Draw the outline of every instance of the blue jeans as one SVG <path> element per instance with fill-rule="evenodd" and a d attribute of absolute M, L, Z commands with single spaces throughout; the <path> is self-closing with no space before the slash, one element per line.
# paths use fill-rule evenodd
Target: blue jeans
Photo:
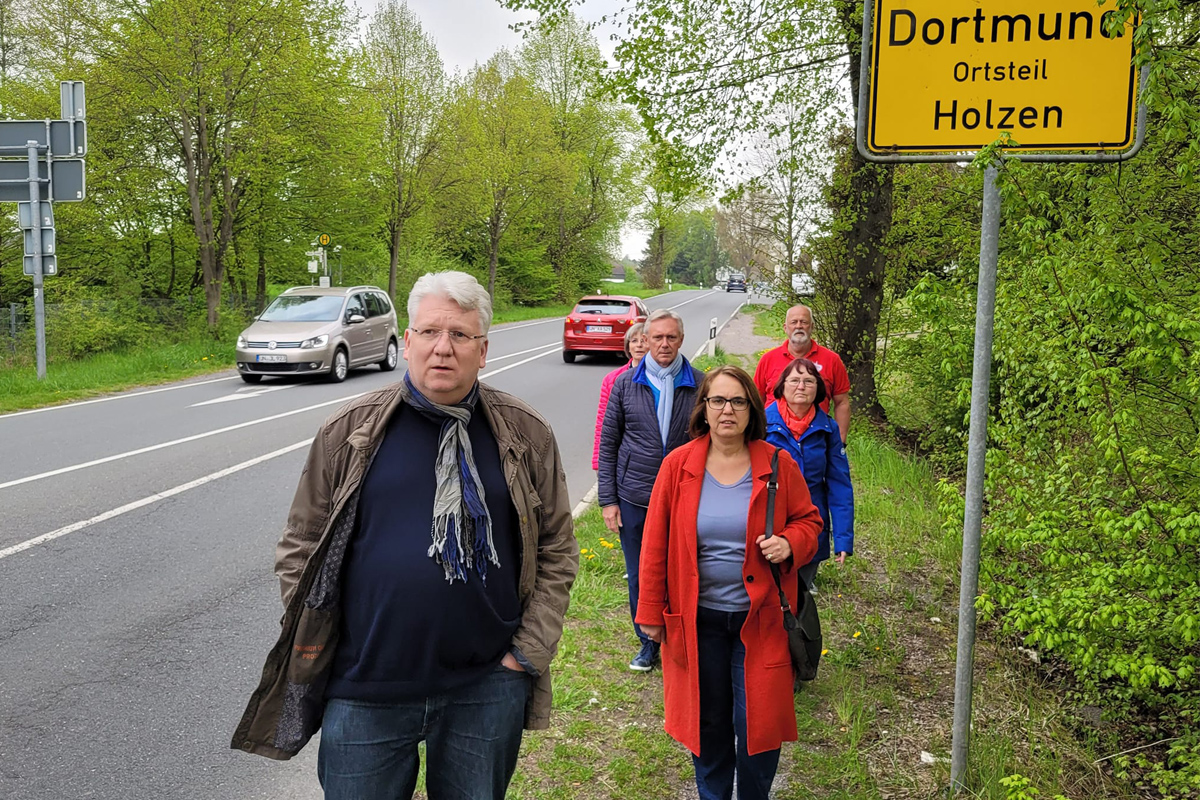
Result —
<path fill-rule="evenodd" d="M 730 800 L 736 775 L 738 800 L 767 800 L 778 766 L 780 753 L 778 749 L 749 756 L 746 744 L 745 646 L 739 637 L 748 612 L 726 612 L 699 607 L 697 618 L 697 634 L 699 661 L 700 719 L 700 756 L 693 756 L 697 786 L 700 800 Z"/>
<path fill-rule="evenodd" d="M 532 688 L 533 676 L 499 667 L 478 683 L 438 695 L 391 705 L 330 698 L 324 713 L 318 760 L 318 776 L 327 800 L 409 800 L 415 791 L 419 767 L 418 742 L 426 741 L 426 786 L 429 800 L 503 800 L 516 765 L 522 736 L 525 704 Z"/>
<path fill-rule="evenodd" d="M 623 553 L 628 581 L 628 588 L 631 617 L 634 622 L 634 630 L 638 638 L 643 645 L 650 641 L 635 622 L 639 592 L 639 576 L 640 554 L 644 527 L 648 509 L 619 500 L 618 505 L 622 523 L 619 530 L 619 537 Z"/>

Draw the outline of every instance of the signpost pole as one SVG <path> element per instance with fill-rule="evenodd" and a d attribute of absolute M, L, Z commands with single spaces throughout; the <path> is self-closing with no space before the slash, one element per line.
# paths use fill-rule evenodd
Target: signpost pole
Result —
<path fill-rule="evenodd" d="M 969 747 L 972 710 L 973 673 L 973 654 L 976 632 L 976 598 L 978 582 L 985 469 L 986 462 L 988 405 L 996 291 L 999 229 L 1002 199 L 996 186 L 997 168 L 989 164 L 985 172 L 975 336 L 964 519 L 951 759 L 951 785 L 954 792 L 964 791 Z"/>
<path fill-rule="evenodd" d="M 40 186 L 38 170 L 38 143 L 32 140 L 27 143 L 27 151 L 29 175 L 29 195 L 32 212 L 32 249 L 35 322 L 37 376 L 39 380 L 44 380 L 46 376 L 44 287 L 42 256 Z"/>

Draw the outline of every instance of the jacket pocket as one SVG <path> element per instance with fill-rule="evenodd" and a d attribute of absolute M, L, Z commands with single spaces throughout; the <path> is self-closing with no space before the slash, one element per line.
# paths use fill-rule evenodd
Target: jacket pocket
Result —
<path fill-rule="evenodd" d="M 682 668 L 687 668 L 688 660 L 686 645 L 686 639 L 685 626 L 682 614 L 664 613 L 665 638 L 663 649 L 671 660 Z"/>
<path fill-rule="evenodd" d="M 774 667 L 791 666 L 791 659 L 788 642 L 788 633 L 784 626 L 783 615 L 777 601 L 777 596 L 773 596 L 769 604 L 763 607 L 758 614 L 758 623 L 759 645 L 763 658 L 763 665 L 769 668 Z"/>

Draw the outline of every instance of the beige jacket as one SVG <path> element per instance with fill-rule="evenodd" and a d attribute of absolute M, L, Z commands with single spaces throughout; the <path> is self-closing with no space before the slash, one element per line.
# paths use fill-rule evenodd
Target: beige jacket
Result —
<path fill-rule="evenodd" d="M 349 402 L 325 422 L 311 446 L 277 551 L 276 567 L 285 606 L 281 635 L 268 657 L 261 679 L 233 736 L 231 747 L 283 761 L 295 755 L 319 728 L 324 708 L 323 696 L 338 639 L 341 567 L 354 526 L 361 485 L 400 399 L 397 383 Z M 498 445 L 505 477 L 518 518 L 521 538 L 520 596 L 524 612 L 513 643 L 539 674 L 526 709 L 525 728 L 548 728 L 551 700 L 550 664 L 558 645 L 579 558 L 563 469 L 555 438 L 548 424 L 526 402 L 480 383 L 478 409 L 483 411 Z"/>

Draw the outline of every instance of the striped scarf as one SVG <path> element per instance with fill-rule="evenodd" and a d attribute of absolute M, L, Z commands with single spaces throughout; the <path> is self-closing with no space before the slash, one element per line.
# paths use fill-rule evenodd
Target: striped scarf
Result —
<path fill-rule="evenodd" d="M 441 430 L 435 469 L 436 488 L 433 507 L 432 542 L 427 554 L 443 567 L 448 583 L 458 579 L 465 582 L 472 567 L 485 582 L 488 562 L 500 567 L 492 536 L 492 523 L 485 499 L 485 491 L 474 460 L 467 429 L 478 398 L 478 383 L 459 404 L 443 405 L 432 402 L 415 387 L 406 372 L 400 388 L 403 401 L 426 418 L 441 425 Z"/>

